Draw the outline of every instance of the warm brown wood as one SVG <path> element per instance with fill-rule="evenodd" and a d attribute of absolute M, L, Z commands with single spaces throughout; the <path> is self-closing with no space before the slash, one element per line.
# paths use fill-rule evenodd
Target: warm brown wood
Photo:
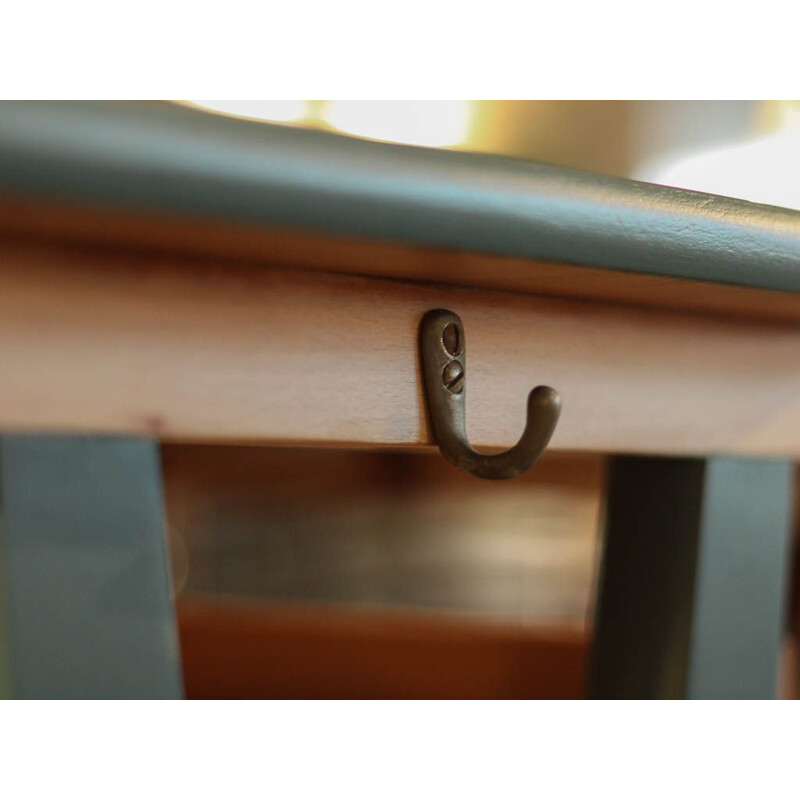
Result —
<path fill-rule="evenodd" d="M 513 481 L 479 481 L 452 466 L 436 452 L 356 450 L 190 445 L 162 445 L 163 478 L 175 586 L 188 591 L 236 594 L 282 601 L 318 601 L 378 605 L 384 608 L 428 608 L 496 616 L 506 620 L 549 625 L 581 625 L 589 618 L 605 470 L 603 456 L 547 452 L 534 468 Z"/>
<path fill-rule="evenodd" d="M 477 253 L 442 250 L 396 243 L 211 220 L 194 220 L 142 212 L 6 197 L 0 199 L 0 233 L 7 237 L 89 244 L 137 252 L 195 256 L 360 275 L 368 275 L 598 301 L 687 312 L 800 322 L 800 295 L 648 275 Z"/>
<path fill-rule="evenodd" d="M 587 647 L 585 633 L 570 629 L 541 629 L 473 621 L 469 619 L 324 608 L 291 608 L 260 603 L 187 597 L 177 605 L 186 694 L 189 699 L 570 699 L 583 698 Z"/>
<path fill-rule="evenodd" d="M 538 382 L 556 386 L 564 397 L 564 411 L 551 447 L 566 450 L 684 453 L 730 452 L 793 455 L 800 453 L 800 327 L 718 319 L 537 297 L 300 271 L 41 247 L 0 243 L 0 361 L 5 379 L 0 386 L 0 426 L 7 430 L 57 430 L 151 434 L 172 441 L 221 441 L 400 446 L 430 444 L 418 371 L 417 330 L 420 317 L 431 307 L 450 307 L 463 317 L 468 343 L 468 431 L 477 445 L 509 446 L 521 433 L 527 392 Z"/>

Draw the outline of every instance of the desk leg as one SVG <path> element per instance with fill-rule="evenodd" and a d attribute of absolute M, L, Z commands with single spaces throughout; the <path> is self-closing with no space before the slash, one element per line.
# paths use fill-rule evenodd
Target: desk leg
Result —
<path fill-rule="evenodd" d="M 715 457 L 706 460 L 639 457 L 619 457 L 612 461 L 608 493 L 605 551 L 600 577 L 589 695 L 596 698 L 773 698 L 776 693 L 779 651 L 783 630 L 793 499 L 793 466 L 790 462 Z"/>
<path fill-rule="evenodd" d="M 147 440 L 95 437 L 13 436 L 0 436 L 0 695 L 19 698 L 179 698 L 182 694 L 177 641 L 169 579 L 158 447 Z"/>

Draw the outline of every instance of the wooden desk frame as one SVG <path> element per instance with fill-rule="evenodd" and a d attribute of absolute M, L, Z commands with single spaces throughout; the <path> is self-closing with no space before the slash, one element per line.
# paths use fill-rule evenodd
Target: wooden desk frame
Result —
<path fill-rule="evenodd" d="M 506 446 L 518 435 L 529 386 L 546 382 L 561 391 L 565 409 L 551 447 L 614 454 L 591 690 L 596 697 L 770 697 L 775 695 L 778 649 L 785 611 L 786 565 L 792 513 L 792 465 L 800 439 L 800 213 L 504 159 L 365 143 L 331 135 L 220 119 L 162 104 L 11 104 L 0 110 L 0 358 L 6 379 L 0 393 L 0 500 L 3 515 L 2 688 L 15 697 L 179 697 L 181 692 L 159 486 L 157 441 L 384 447 L 431 447 L 417 364 L 416 331 L 423 312 L 439 306 L 456 309 L 470 331 L 471 389 L 467 413 L 470 440 L 489 448 Z"/>

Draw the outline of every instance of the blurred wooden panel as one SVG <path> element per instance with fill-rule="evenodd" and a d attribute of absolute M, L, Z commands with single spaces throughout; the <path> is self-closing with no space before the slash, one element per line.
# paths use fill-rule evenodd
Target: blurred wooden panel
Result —
<path fill-rule="evenodd" d="M 0 390 L 0 425 L 7 430 L 55 430 L 149 434 L 168 440 L 342 445 L 430 445 L 418 367 L 417 330 L 420 317 L 432 307 L 450 307 L 463 317 L 468 343 L 468 431 L 476 445 L 506 447 L 520 436 L 527 393 L 538 382 L 553 385 L 563 394 L 564 410 L 550 447 L 560 450 L 672 453 L 734 452 L 747 454 L 794 455 L 800 452 L 800 331 L 794 326 L 715 319 L 521 295 L 231 264 L 5 244 L 0 246 L 0 365 L 9 377 Z"/>
<path fill-rule="evenodd" d="M 473 622 L 466 620 L 368 612 L 349 612 L 333 609 L 294 608 L 193 597 L 183 599 L 177 608 L 187 699 L 576 699 L 584 696 L 587 643 L 584 634 L 568 629 L 538 629 Z"/>
<path fill-rule="evenodd" d="M 512 482 L 480 481 L 454 468 L 437 454 L 303 449 L 170 445 L 162 447 L 167 508 L 177 585 L 191 592 L 210 592 L 282 601 L 335 603 L 362 606 L 457 612 L 508 621 L 582 627 L 589 608 L 605 462 L 601 457 L 547 454 L 534 469 Z"/>

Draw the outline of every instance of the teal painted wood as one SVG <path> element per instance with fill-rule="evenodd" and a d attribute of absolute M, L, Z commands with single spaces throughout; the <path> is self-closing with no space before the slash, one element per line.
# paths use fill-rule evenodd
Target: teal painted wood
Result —
<path fill-rule="evenodd" d="M 596 698 L 648 699 L 691 698 L 771 699 L 775 697 L 781 641 L 784 628 L 793 497 L 793 464 L 789 462 L 715 457 L 707 460 L 639 457 L 614 458 L 610 474 L 606 536 L 599 589 L 589 695 Z"/>
<path fill-rule="evenodd" d="M 4 691 L 10 697 L 51 699 L 182 698 L 182 683 L 168 567 L 158 448 L 155 442 L 131 439 L 41 436 L 3 436 L 0 440 L 0 504 L 2 508 L 2 609 L 5 623 L 0 651 L 4 657 Z"/>
<path fill-rule="evenodd" d="M 326 133 L 226 118 L 163 103 L 7 102 L 0 104 L 0 192 L 111 204 L 130 209 L 173 212 L 208 219 L 275 225 L 434 247 L 537 259 L 792 292 L 800 291 L 800 212 L 508 158 L 376 143 Z"/>

